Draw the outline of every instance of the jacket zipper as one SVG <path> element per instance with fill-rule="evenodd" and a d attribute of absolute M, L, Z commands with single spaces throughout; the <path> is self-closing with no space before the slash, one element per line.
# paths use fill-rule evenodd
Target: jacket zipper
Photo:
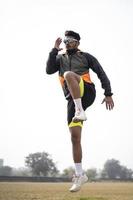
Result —
<path fill-rule="evenodd" d="M 69 68 L 71 72 L 71 65 L 72 55 L 70 55 L 69 58 Z"/>

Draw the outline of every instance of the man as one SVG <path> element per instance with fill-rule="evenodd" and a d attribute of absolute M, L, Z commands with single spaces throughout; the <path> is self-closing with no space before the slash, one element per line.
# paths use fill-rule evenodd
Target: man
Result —
<path fill-rule="evenodd" d="M 86 113 L 85 115 L 85 110 L 94 102 L 96 93 L 94 84 L 91 80 L 89 73 L 89 69 L 92 69 L 97 75 L 101 82 L 102 87 L 105 91 L 104 94 L 105 96 L 102 102 L 106 104 L 106 109 L 112 110 L 114 106 L 114 102 L 113 102 L 111 89 L 110 82 L 108 78 L 103 69 L 99 63 L 96 58 L 88 53 L 83 52 L 78 49 L 80 39 L 80 35 L 73 31 L 65 31 L 65 37 L 64 41 L 66 49 L 66 52 L 62 54 L 58 54 L 59 51 L 63 49 L 59 47 L 62 41 L 61 37 L 56 39 L 54 47 L 50 53 L 48 58 L 46 70 L 47 74 L 52 74 L 58 71 L 59 73 L 59 78 L 66 98 L 68 102 L 67 112 L 68 124 L 71 135 L 72 146 L 73 152 L 73 158 L 75 165 L 75 175 L 74 182 L 69 191 L 74 192 L 80 190 L 81 186 L 88 180 L 87 176 L 83 173 L 82 164 L 82 155 L 81 138 L 81 134 L 83 123 L 83 121 L 87 120 Z"/>

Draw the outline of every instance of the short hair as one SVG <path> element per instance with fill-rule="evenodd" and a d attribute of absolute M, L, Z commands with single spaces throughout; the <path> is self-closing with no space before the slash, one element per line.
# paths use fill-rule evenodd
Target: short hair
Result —
<path fill-rule="evenodd" d="M 70 36 L 71 38 L 71 36 L 75 39 L 79 41 L 81 39 L 79 34 L 75 32 L 70 30 L 71 31 L 65 31 L 65 36 Z"/>

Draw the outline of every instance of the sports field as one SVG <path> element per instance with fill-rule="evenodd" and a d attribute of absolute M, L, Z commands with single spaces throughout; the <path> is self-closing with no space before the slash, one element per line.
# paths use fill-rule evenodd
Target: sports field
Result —
<path fill-rule="evenodd" d="M 82 190 L 76 193 L 70 193 L 68 190 L 71 184 L 72 183 L 20 183 L 22 182 L 13 183 L 1 182 L 0 185 L 0 200 L 133 200 L 133 183 L 113 183 L 109 182 L 99 183 L 87 183 L 87 184 L 83 186 Z"/>

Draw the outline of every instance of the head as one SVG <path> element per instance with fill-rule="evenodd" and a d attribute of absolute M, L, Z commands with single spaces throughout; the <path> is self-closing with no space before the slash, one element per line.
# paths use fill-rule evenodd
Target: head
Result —
<path fill-rule="evenodd" d="M 65 34 L 64 42 L 66 46 L 66 48 L 67 50 L 72 49 L 77 49 L 80 43 L 79 44 L 80 39 L 80 35 L 77 33 L 73 31 L 66 31 Z"/>

